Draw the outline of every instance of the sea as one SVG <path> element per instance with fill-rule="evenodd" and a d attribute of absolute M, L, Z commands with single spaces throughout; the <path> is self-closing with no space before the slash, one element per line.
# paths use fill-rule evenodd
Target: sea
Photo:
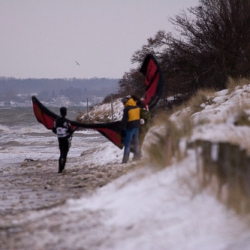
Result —
<path fill-rule="evenodd" d="M 39 123 L 34 115 L 32 106 L 28 107 L 20 107 L 2 106 L 0 109 L 0 167 L 16 164 L 19 164 L 26 160 L 30 161 L 33 160 L 51 160 L 58 159 L 59 155 L 58 143 L 56 135 L 52 131 L 47 129 L 40 123 Z M 101 143 L 107 140 L 107 139 L 94 130 L 85 130 L 83 131 L 76 131 L 73 136 L 72 143 L 68 156 L 68 158 L 79 157 L 83 151 L 87 150 L 90 144 L 92 145 Z M 83 107 L 67 107 L 68 111 L 67 118 L 71 120 L 76 120 L 76 117 L 79 112 L 83 111 Z M 47 107 L 56 114 L 59 114 L 59 107 Z"/>

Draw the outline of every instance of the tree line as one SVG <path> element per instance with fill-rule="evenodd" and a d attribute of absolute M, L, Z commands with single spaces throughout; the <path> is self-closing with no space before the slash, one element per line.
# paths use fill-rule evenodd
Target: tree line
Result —
<path fill-rule="evenodd" d="M 84 79 L 75 79 L 77 78 L 67 79 L 61 78 L 55 79 L 36 79 L 32 78 L 24 79 L 18 79 L 11 77 L 0 77 L 0 101 L 8 101 L 12 100 L 18 102 L 22 102 L 25 95 L 30 99 L 30 96 L 34 94 L 43 101 L 48 101 L 59 96 L 64 96 L 69 98 L 73 102 L 77 102 L 82 101 L 87 99 L 85 98 L 92 98 L 92 96 L 100 97 L 104 98 L 108 94 L 115 91 L 116 92 L 118 88 L 118 83 L 119 79 L 98 78 Z"/>
<path fill-rule="evenodd" d="M 148 53 L 152 53 L 160 63 L 165 79 L 165 89 L 162 100 L 167 104 L 167 97 L 178 95 L 186 96 L 194 94 L 198 90 L 202 88 L 211 88 L 218 90 L 225 88 L 228 78 L 240 78 L 244 77 L 248 78 L 250 74 L 250 2 L 249 0 L 200 0 L 198 6 L 192 7 L 170 19 L 170 20 L 178 34 L 167 33 L 162 30 L 158 31 L 154 37 L 147 40 L 147 44 L 143 45 L 142 48 L 134 53 L 131 59 L 132 63 L 137 63 L 139 66 L 125 73 L 119 83 L 119 89 L 118 93 L 122 96 L 128 94 L 133 88 L 133 94 L 140 96 L 145 93 L 144 78 L 139 72 L 140 67 L 145 57 Z"/>

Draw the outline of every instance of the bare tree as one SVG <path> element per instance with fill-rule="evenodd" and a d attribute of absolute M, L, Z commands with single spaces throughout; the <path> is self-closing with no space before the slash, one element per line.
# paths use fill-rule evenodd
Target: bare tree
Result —
<path fill-rule="evenodd" d="M 250 47 L 249 43 L 250 39 L 250 0 L 200 0 L 198 7 L 193 7 L 170 19 L 177 31 L 177 35 L 160 31 L 156 34 L 154 38 L 149 38 L 146 45 L 139 50 L 135 52 L 132 58 L 132 62 L 141 64 L 146 54 L 153 53 L 159 61 L 163 72 L 165 76 L 166 87 L 164 96 L 182 93 L 191 93 L 200 88 L 210 88 L 220 89 L 225 88 L 227 79 L 229 76 L 234 78 L 250 76 Z M 122 91 L 127 88 L 125 84 L 134 84 L 136 73 L 132 71 L 130 73 L 126 73 L 121 81 Z"/>
<path fill-rule="evenodd" d="M 248 57 L 249 58 L 250 19 L 250 2 L 245 0 L 200 0 L 200 4 L 198 7 L 190 8 L 189 13 L 195 18 L 189 18 L 185 12 L 171 20 L 174 25 L 179 28 L 181 38 L 173 38 L 169 45 L 172 53 L 170 55 L 173 66 L 178 69 L 177 72 L 186 75 L 189 79 L 195 83 L 195 88 L 204 87 L 214 87 L 219 89 L 225 87 L 225 83 L 228 76 L 236 77 L 245 76 L 249 76 L 250 68 Z"/>
<path fill-rule="evenodd" d="M 135 95 L 139 97 L 139 98 L 144 97 L 145 90 L 144 77 L 140 72 L 139 74 L 139 68 L 132 70 L 129 72 L 124 74 L 123 78 L 118 82 L 119 86 L 119 94 L 123 95 Z"/>

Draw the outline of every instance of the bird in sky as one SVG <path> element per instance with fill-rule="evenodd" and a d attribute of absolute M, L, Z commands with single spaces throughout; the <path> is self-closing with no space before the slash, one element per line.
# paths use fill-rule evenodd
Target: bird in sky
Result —
<path fill-rule="evenodd" d="M 79 67 L 80 65 L 76 60 L 75 62 Z"/>

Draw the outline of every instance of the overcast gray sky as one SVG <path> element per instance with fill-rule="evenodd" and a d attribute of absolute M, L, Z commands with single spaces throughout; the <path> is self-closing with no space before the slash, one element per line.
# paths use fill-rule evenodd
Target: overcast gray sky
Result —
<path fill-rule="evenodd" d="M 199 0 L 74 0 L 0 0 L 0 76 L 20 78 L 90 78 L 94 77 L 117 78 L 122 78 L 124 73 L 135 67 L 130 61 L 133 53 L 141 48 L 146 43 L 148 38 L 154 36 L 159 29 L 170 33 L 173 28 L 168 19 L 186 9 L 197 5 Z"/>

